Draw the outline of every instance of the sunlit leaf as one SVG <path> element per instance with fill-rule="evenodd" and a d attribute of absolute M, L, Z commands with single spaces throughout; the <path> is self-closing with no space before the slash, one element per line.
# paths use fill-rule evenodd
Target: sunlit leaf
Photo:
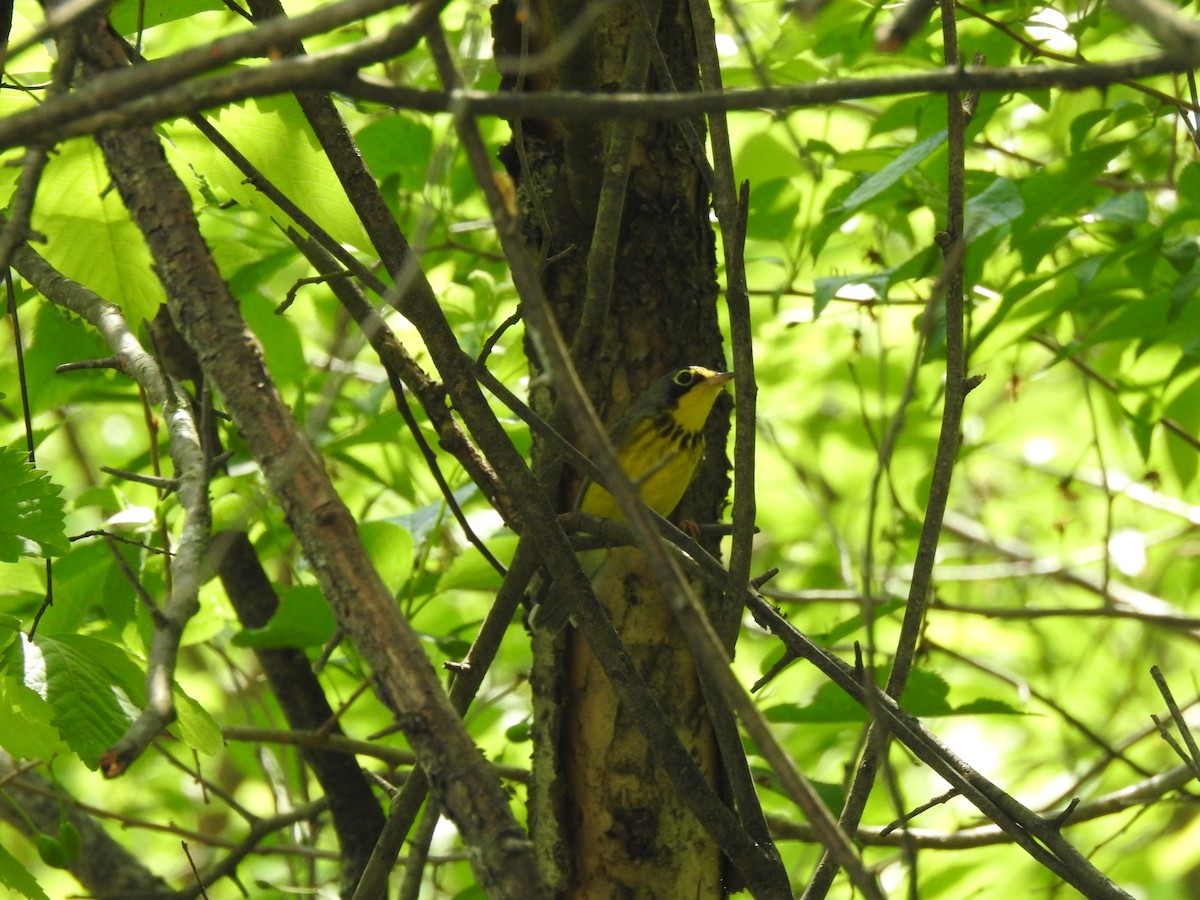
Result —
<path fill-rule="evenodd" d="M 1129 191 L 1124 193 L 1116 194 L 1105 199 L 1093 209 L 1092 214 L 1096 217 L 1107 221 L 1133 225 L 1145 222 L 1149 214 L 1149 205 L 1142 191 Z"/>
<path fill-rule="evenodd" d="M 117 0 L 109 13 L 109 21 L 118 34 L 133 35 L 140 25 L 145 29 L 186 18 L 200 12 L 226 9 L 224 5 L 216 0 L 154 0 L 148 3 L 143 0 Z"/>
<path fill-rule="evenodd" d="M 160 304 L 166 301 L 165 294 L 154 272 L 148 248 L 116 191 L 110 190 L 110 181 L 99 147 L 89 139 L 75 139 L 59 145 L 49 161 L 41 181 L 32 226 L 47 237 L 39 251 L 63 274 L 121 307 L 133 325 L 153 317 Z"/>
<path fill-rule="evenodd" d="M 31 642 L 23 640 L 18 652 L 12 653 L 6 661 L 10 674 L 20 678 L 25 686 L 39 694 L 52 710 L 51 723 L 85 764 L 94 769 L 98 766 L 100 755 L 117 741 L 145 703 L 144 675 L 136 663 L 121 649 L 107 642 L 79 635 L 60 635 L 52 637 L 39 635 Z"/>
<path fill-rule="evenodd" d="M 0 448 L 0 561 L 12 562 L 23 556 L 56 556 L 66 552 L 68 546 L 64 529 L 64 503 L 60 496 L 62 488 L 51 481 L 49 475 L 34 468 L 29 461 L 27 452 L 17 447 Z"/>
<path fill-rule="evenodd" d="M 361 524 L 359 529 L 364 545 L 384 583 L 392 593 L 398 593 L 408 579 L 413 568 L 414 538 L 408 530 L 392 522 L 367 522 Z"/>
<path fill-rule="evenodd" d="M 965 234 L 968 241 L 976 241 L 989 231 L 1009 224 L 1023 212 L 1024 204 L 1017 186 L 1007 179 L 996 179 L 984 192 L 970 198 L 965 205 Z"/>
<path fill-rule="evenodd" d="M 271 183 L 341 243 L 360 248 L 370 246 L 362 227 L 295 99 L 287 94 L 227 106 L 209 115 L 210 121 Z M 246 182 L 246 176 L 186 122 L 176 122 L 172 124 L 173 143 L 183 150 L 189 151 L 192 164 L 203 166 L 207 183 L 245 207 L 258 209 L 279 221 L 297 224 L 265 194 Z"/>

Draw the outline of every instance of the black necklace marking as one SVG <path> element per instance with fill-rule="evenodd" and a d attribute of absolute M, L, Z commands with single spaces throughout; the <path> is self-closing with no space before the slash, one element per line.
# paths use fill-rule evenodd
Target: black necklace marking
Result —
<path fill-rule="evenodd" d="M 679 424 L 670 413 L 662 413 L 654 419 L 653 427 L 657 434 L 679 445 L 680 449 L 686 451 L 699 446 L 703 440 L 703 431 L 689 431 Z"/>

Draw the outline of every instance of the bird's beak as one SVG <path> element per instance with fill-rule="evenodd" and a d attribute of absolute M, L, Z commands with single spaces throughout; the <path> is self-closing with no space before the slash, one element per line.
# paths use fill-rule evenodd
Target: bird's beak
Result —
<path fill-rule="evenodd" d="M 734 376 L 734 372 L 720 372 L 709 377 L 705 380 L 705 384 L 715 386 L 721 386 L 733 380 Z"/>

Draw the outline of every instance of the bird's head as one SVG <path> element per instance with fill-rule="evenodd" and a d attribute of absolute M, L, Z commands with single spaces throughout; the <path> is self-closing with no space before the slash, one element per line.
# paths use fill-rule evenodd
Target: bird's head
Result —
<path fill-rule="evenodd" d="M 720 391 L 734 377 L 732 372 L 718 372 L 699 366 L 688 366 L 664 375 L 648 389 L 645 399 L 648 408 L 646 412 L 653 416 L 668 414 L 687 432 L 699 431 L 703 426 Z"/>

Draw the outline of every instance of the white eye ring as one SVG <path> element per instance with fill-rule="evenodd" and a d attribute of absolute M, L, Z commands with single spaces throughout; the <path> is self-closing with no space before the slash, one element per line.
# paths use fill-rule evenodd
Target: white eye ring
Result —
<path fill-rule="evenodd" d="M 672 381 L 678 386 L 685 387 L 692 385 L 695 377 L 693 372 L 689 369 L 683 369 L 676 373 Z"/>

